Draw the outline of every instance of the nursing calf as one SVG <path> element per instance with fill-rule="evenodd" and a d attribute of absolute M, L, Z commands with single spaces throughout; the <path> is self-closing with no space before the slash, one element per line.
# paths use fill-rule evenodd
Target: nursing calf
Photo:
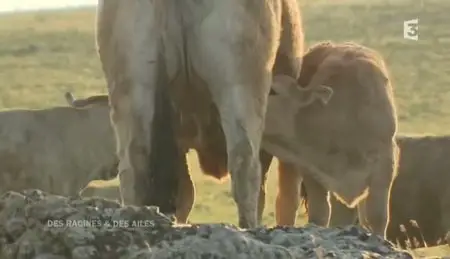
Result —
<path fill-rule="evenodd" d="M 357 207 L 361 223 L 375 233 L 384 236 L 389 218 L 389 201 L 391 184 L 396 175 L 398 155 L 398 149 L 394 139 L 397 128 L 397 121 L 392 89 L 385 65 L 381 57 L 374 50 L 352 43 L 337 43 L 324 42 L 311 47 L 304 56 L 301 72 L 298 83 L 305 88 L 299 88 L 293 83 L 290 88 L 285 86 L 289 84 L 273 85 L 274 94 L 269 97 L 264 135 L 262 145 L 265 150 L 284 161 L 296 164 L 300 168 L 307 169 L 302 172 L 309 181 L 308 193 L 310 200 L 310 220 L 316 224 L 327 225 L 329 220 L 328 205 L 314 201 L 326 199 L 327 190 L 342 203 L 351 208 Z M 319 96 L 328 91 L 332 91 L 332 97 L 321 102 L 313 101 L 307 106 L 299 104 L 308 102 L 303 93 L 307 89 L 316 91 L 315 96 Z"/>

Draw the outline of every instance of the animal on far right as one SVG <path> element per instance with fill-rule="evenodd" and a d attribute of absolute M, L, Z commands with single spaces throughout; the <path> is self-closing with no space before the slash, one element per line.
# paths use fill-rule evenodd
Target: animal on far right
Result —
<path fill-rule="evenodd" d="M 403 248 L 414 247 L 432 246 L 444 243 L 446 234 L 450 229 L 450 135 L 442 136 L 397 136 L 396 141 L 400 149 L 400 157 L 397 177 L 394 181 L 391 191 L 390 206 L 390 220 L 387 230 L 387 239 L 398 244 Z M 332 209 L 330 225 L 333 220 L 347 218 L 350 213 L 353 217 L 356 221 L 356 211 L 343 205 L 331 196 Z M 310 188 L 306 182 L 302 182 L 301 195 L 308 207 L 308 198 L 307 193 Z M 354 222 L 346 222 L 350 224 Z"/>

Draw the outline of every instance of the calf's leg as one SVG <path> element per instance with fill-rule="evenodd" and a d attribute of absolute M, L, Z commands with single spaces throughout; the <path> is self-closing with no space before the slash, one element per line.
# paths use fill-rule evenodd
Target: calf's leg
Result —
<path fill-rule="evenodd" d="M 183 165 L 180 169 L 179 174 L 179 180 L 178 195 L 176 205 L 176 214 L 177 222 L 185 224 L 187 221 L 195 200 L 195 187 L 189 172 L 186 156 L 184 156 L 184 161 Z"/>
<path fill-rule="evenodd" d="M 294 165 L 285 162 L 279 161 L 278 176 L 278 187 L 276 201 L 275 205 L 276 209 L 276 225 L 282 225 L 293 226 L 295 223 L 296 216 L 299 205 L 300 199 L 300 190 L 301 176 Z"/>
<path fill-rule="evenodd" d="M 330 196 L 326 189 L 323 188 L 322 185 L 313 179 L 305 175 L 304 174 L 303 179 L 305 188 L 308 195 L 308 222 L 313 223 L 320 226 L 324 226 L 324 227 L 328 226 L 330 215 L 331 210 L 329 204 L 329 198 Z"/>

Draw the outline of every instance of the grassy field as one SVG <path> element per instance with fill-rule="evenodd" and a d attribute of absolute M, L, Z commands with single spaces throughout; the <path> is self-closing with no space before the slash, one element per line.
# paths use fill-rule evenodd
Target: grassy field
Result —
<path fill-rule="evenodd" d="M 446 11 L 450 9 L 450 1 L 442 0 L 437 1 L 433 0 L 421 1 L 381 0 L 363 1 L 359 0 L 317 1 L 310 3 L 302 3 L 307 45 L 323 40 L 344 41 L 354 41 L 371 47 L 382 53 L 386 60 L 394 85 L 401 132 L 420 134 L 450 134 L 450 17 Z M 19 107 L 40 108 L 56 105 L 65 105 L 63 93 L 69 90 L 80 96 L 106 92 L 104 81 L 94 44 L 94 9 L 17 14 L 0 16 L 0 108 L 15 108 Z M 190 158 L 192 172 L 196 184 L 197 194 L 196 204 L 191 217 L 192 221 L 213 222 L 222 221 L 236 223 L 236 209 L 230 195 L 229 181 L 218 183 L 199 174 L 198 166 L 195 160 Z M 276 173 L 271 172 L 268 189 L 269 193 L 263 222 L 270 225 L 274 224 L 274 204 Z M 420 37 L 418 41 L 403 40 L 403 20 L 419 18 Z M 304 221 L 304 217 L 299 214 L 299 225 Z M 194 158 L 196 154 L 189 154 Z"/>

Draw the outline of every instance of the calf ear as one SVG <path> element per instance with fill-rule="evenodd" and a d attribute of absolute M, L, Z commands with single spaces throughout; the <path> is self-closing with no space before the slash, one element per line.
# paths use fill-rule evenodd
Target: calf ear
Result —
<path fill-rule="evenodd" d="M 314 95 L 316 99 L 319 99 L 325 106 L 331 100 L 332 96 L 334 93 L 333 89 L 331 87 L 324 85 L 319 85 L 316 89 L 312 90 L 313 92 L 312 94 Z"/>
<path fill-rule="evenodd" d="M 333 94 L 333 90 L 331 87 L 324 85 L 319 85 L 317 86 L 304 88 L 299 86 L 294 78 L 284 75 L 274 75 L 271 90 L 271 95 L 280 95 L 291 99 L 293 98 L 297 104 L 298 108 L 306 107 L 317 100 L 321 101 L 325 105 L 329 102 Z"/>
<path fill-rule="evenodd" d="M 295 105 L 297 109 L 299 109 L 310 106 L 310 105 L 318 100 L 324 105 L 328 104 L 328 103 L 332 97 L 333 93 L 333 89 L 331 87 L 324 85 L 316 85 L 316 86 L 305 88 L 301 88 L 297 87 L 292 90 L 291 95 L 294 99 L 296 104 Z"/>
<path fill-rule="evenodd" d="M 65 98 L 67 103 L 71 106 L 72 106 L 75 99 L 75 98 L 71 92 L 66 92 L 64 95 Z"/>
<path fill-rule="evenodd" d="M 297 84 L 296 80 L 293 78 L 289 76 L 285 75 L 274 75 L 272 81 L 271 92 L 270 90 L 271 95 L 275 95 L 290 96 L 291 94 L 292 88 L 296 86 Z"/>

